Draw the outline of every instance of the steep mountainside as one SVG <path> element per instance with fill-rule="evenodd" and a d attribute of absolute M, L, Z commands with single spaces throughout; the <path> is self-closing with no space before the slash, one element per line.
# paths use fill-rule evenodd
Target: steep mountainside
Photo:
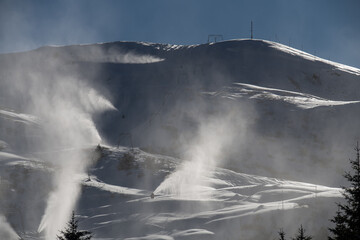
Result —
<path fill-rule="evenodd" d="M 91 117 L 104 142 L 114 145 L 138 146 L 157 152 L 182 157 L 202 120 L 214 115 L 228 115 L 231 109 L 241 115 L 242 129 L 233 129 L 239 137 L 226 158 L 231 166 L 255 173 L 271 176 L 291 176 L 298 180 L 304 177 L 320 183 L 337 184 L 337 180 L 332 182 L 333 174 L 342 172 L 343 160 L 348 158 L 347 153 L 359 135 L 359 128 L 355 120 L 359 114 L 358 106 L 360 81 L 360 70 L 325 60 L 277 43 L 257 40 L 236 40 L 203 45 L 185 46 L 124 42 L 119 42 L 91 45 L 56 47 L 45 47 L 26 53 L 0 55 L 1 79 L 0 104 L 7 109 L 38 115 L 44 114 L 35 98 L 45 99 L 59 97 L 81 105 L 86 100 L 85 113 L 91 111 Z M 34 133 L 30 137 L 21 138 L 21 143 L 17 144 L 10 135 L 1 137 L 7 142 L 11 142 L 11 148 L 26 151 L 33 148 L 31 144 Z M 117 110 L 93 111 L 94 106 L 101 105 L 104 99 L 109 100 Z M 325 169 L 330 172 L 329 177 L 317 174 Z M 3 123 L 1 131 L 13 131 L 7 128 Z M 59 89 L 67 92 L 59 94 L 55 92 Z M 286 168 L 282 172 L 277 163 Z M 83 90 L 77 94 L 78 88 Z"/>
<path fill-rule="evenodd" d="M 1 198 L 0 221 L 7 220 L 20 236 L 30 239 L 42 236 L 50 240 L 63 225 L 74 205 L 83 219 L 81 225 L 92 230 L 98 238 L 163 239 L 223 239 L 226 234 L 233 240 L 241 229 L 245 240 L 276 234 L 275 228 L 286 227 L 295 232 L 294 224 L 305 224 L 317 236 L 325 236 L 329 218 L 334 213 L 333 202 L 339 200 L 339 189 L 331 188 L 344 184 L 342 174 L 352 153 L 352 147 L 360 135 L 360 129 L 357 120 L 360 115 L 360 70 L 326 60 L 274 42 L 259 40 L 233 40 L 222 42 L 188 46 L 167 45 L 137 42 L 123 42 L 55 47 L 49 46 L 22 53 L 0 54 L 0 162 Z M 93 150 L 100 143 L 101 155 L 94 157 Z M 265 223 L 274 223 L 260 228 L 259 219 Z M 153 191 L 156 195 L 153 200 L 149 196 Z M 311 221 L 321 224 L 318 228 Z"/>
<path fill-rule="evenodd" d="M 172 174 L 181 168 L 182 160 L 148 153 L 138 149 L 101 147 L 91 153 L 99 153 L 100 157 L 91 167 L 87 175 L 78 175 L 77 179 L 82 186 L 82 191 L 76 209 L 81 228 L 91 230 L 95 235 L 95 239 L 235 239 L 241 235 L 241 239 L 262 239 L 275 238 L 279 228 L 286 228 L 289 234 L 295 232 L 298 224 L 303 224 L 309 232 L 318 238 L 325 238 L 329 219 L 335 212 L 335 201 L 341 200 L 340 189 L 318 185 L 244 174 L 221 168 L 217 168 L 203 174 L 198 185 L 189 185 L 184 177 L 190 180 L 196 171 L 190 172 L 177 178 L 171 178 Z M 25 239 L 43 239 L 37 229 L 45 203 L 46 195 L 51 187 L 50 180 L 53 173 L 57 168 L 37 160 L 6 153 L 0 153 L 0 172 L 2 177 L 1 194 L 7 197 L 0 200 L 2 213 L 20 236 Z M 171 190 L 180 186 L 184 189 L 182 193 Z M 155 190 L 155 197 L 151 199 L 151 193 Z M 164 179 L 172 179 L 170 183 Z"/>

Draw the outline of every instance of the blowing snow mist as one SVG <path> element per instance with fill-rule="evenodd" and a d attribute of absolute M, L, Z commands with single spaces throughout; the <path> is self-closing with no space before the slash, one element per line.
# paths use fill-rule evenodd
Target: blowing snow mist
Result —
<path fill-rule="evenodd" d="M 15 240 L 21 239 L 20 238 L 7 222 L 4 216 L 0 215 L 0 239 Z"/>
<path fill-rule="evenodd" d="M 46 239 L 54 239 L 59 232 L 65 225 L 74 207 L 80 192 L 80 183 L 84 176 L 85 171 L 90 160 L 87 151 L 102 141 L 93 121 L 94 115 L 107 111 L 117 110 L 110 101 L 103 96 L 93 87 L 89 85 L 85 79 L 80 78 L 76 68 L 70 68 L 70 71 L 63 71 L 63 67 L 67 62 L 52 58 L 45 62 L 42 55 L 33 54 L 32 59 L 24 58 L 17 62 L 16 71 L 10 73 L 9 81 L 3 83 L 14 96 L 19 96 L 8 104 L 13 107 L 37 117 L 39 125 L 36 136 L 30 138 L 34 148 L 30 149 L 30 154 L 34 153 L 38 157 L 53 167 L 52 191 L 49 193 L 45 212 L 38 227 L 38 231 L 44 233 Z M 37 209 L 26 209 L 28 213 Z"/>
<path fill-rule="evenodd" d="M 59 87 L 60 91 L 56 91 L 52 101 L 40 102 L 37 105 L 42 105 L 40 112 L 36 112 L 46 121 L 45 128 L 48 132 L 47 141 L 54 139 L 50 143 L 55 148 L 59 147 L 64 150 L 54 158 L 55 162 L 56 172 L 54 176 L 55 190 L 49 195 L 48 204 L 45 213 L 39 227 L 39 231 L 45 231 L 45 235 L 47 239 L 51 239 L 55 237 L 59 230 L 63 228 L 72 210 L 73 210 L 80 191 L 80 182 L 86 169 L 88 162 L 87 156 L 82 148 L 94 145 L 102 141 L 91 119 L 91 114 L 98 111 L 111 110 L 115 109 L 111 103 L 96 93 L 96 91 L 85 86 L 79 87 L 79 83 L 75 84 L 77 79 L 70 79 L 66 80 L 62 79 Z M 43 114 L 49 111 L 53 112 L 48 118 Z"/>
<path fill-rule="evenodd" d="M 244 126 L 245 122 L 242 120 L 240 111 L 228 110 L 217 115 L 206 118 L 202 118 L 200 124 L 197 135 L 191 143 L 185 153 L 185 159 L 187 159 L 176 171 L 169 176 L 158 186 L 154 192 L 154 194 L 166 195 L 187 199 L 205 200 L 211 196 L 211 183 L 209 180 L 216 167 L 226 160 L 227 156 L 226 150 L 234 139 L 235 135 L 239 133 Z"/>

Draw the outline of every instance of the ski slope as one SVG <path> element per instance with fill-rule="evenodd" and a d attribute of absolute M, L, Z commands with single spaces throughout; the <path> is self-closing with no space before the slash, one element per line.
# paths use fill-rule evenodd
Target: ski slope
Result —
<path fill-rule="evenodd" d="M 180 195 L 157 192 L 154 198 L 149 197 L 153 190 L 181 166 L 182 160 L 147 153 L 138 149 L 102 147 L 102 157 L 90 168 L 89 177 L 85 175 L 78 178 L 83 187 L 82 193 L 78 203 L 77 214 L 81 228 L 89 229 L 95 234 L 93 239 L 227 239 L 231 239 L 239 232 L 247 231 L 243 239 L 252 239 L 256 236 L 263 239 L 267 236 L 276 237 L 278 228 L 286 227 L 291 231 L 295 231 L 294 222 L 289 223 L 284 220 L 296 215 L 300 224 L 302 224 L 317 237 L 324 237 L 316 232 L 319 228 L 327 226 L 328 220 L 334 212 L 335 202 L 341 199 L 341 189 L 306 183 L 258 176 L 235 172 L 227 169 L 217 168 L 213 171 L 202 176 L 204 179 L 195 198 L 193 192 L 185 192 Z M 1 163 L 2 177 L 5 170 L 11 176 L 17 171 L 27 170 L 30 174 L 23 176 L 24 180 L 8 191 L 16 191 L 18 195 L 15 199 L 22 198 L 30 191 L 49 186 L 41 185 L 53 171 L 53 167 L 44 165 L 37 161 L 7 153 L 1 153 Z M 40 234 L 28 232 L 18 234 L 25 239 L 39 238 Z M 130 168 L 119 168 L 128 155 L 132 155 Z M 19 205 L 19 211 L 26 212 L 28 205 Z M 35 175 L 42 180 L 37 182 L 38 186 L 34 185 Z M 326 213 L 320 217 L 315 219 L 313 215 Z M 23 188 L 28 189 L 24 192 L 17 192 Z M 13 220 L 19 221 L 18 215 Z M 11 177 L 5 179 L 11 181 Z M 249 229 L 250 224 L 253 228 Z"/>
<path fill-rule="evenodd" d="M 290 236 L 301 224 L 316 238 L 325 238 L 331 217 L 336 210 L 335 202 L 342 200 L 341 191 L 337 186 L 344 185 L 342 174 L 347 168 L 347 159 L 352 157 L 352 147 L 360 135 L 358 123 L 360 94 L 360 70 L 324 59 L 278 43 L 262 40 L 239 39 L 214 43 L 187 46 L 138 42 L 119 42 L 66 46 L 47 46 L 27 52 L 0 55 L 0 220 L 6 228 L 0 228 L 0 234 L 5 233 L 15 239 L 50 239 L 65 222 L 66 213 L 75 208 L 82 228 L 92 230 L 96 239 L 230 239 L 274 239 L 279 228 L 286 229 Z M 53 225 L 52 233 L 46 233 L 48 225 Z M 47 218 L 54 222 L 46 225 Z"/>

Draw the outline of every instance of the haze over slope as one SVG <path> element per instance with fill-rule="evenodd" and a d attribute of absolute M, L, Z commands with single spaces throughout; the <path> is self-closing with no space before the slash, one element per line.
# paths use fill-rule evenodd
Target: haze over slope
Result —
<path fill-rule="evenodd" d="M 78 207 L 90 219 L 97 214 L 84 208 L 88 203 L 93 210 L 106 203 L 94 201 L 86 202 L 93 192 L 82 192 L 81 179 L 96 162 L 91 156 L 92 150 L 98 143 L 119 146 L 138 147 L 148 152 L 164 154 L 189 161 L 167 168 L 159 178 L 149 173 L 135 179 L 127 174 L 118 182 L 116 173 L 108 176 L 108 183 L 103 178 L 108 173 L 94 174 L 94 180 L 84 184 L 91 188 L 105 187 L 106 191 L 130 195 L 143 203 L 149 201 L 137 199 L 154 191 L 164 196 L 165 208 L 179 204 L 177 213 L 171 214 L 166 211 L 154 216 L 150 222 L 165 227 L 164 234 L 145 223 L 142 236 L 149 234 L 177 237 L 216 233 L 223 225 L 214 223 L 221 219 L 239 219 L 254 208 L 276 210 L 279 203 L 279 184 L 275 178 L 309 182 L 330 186 L 339 186 L 343 180 L 341 175 L 351 154 L 351 149 L 360 132 L 356 120 L 359 115 L 360 85 L 360 70 L 328 61 L 280 44 L 261 40 L 233 40 L 216 43 L 188 46 L 181 46 L 134 42 L 123 42 L 57 47 L 43 47 L 29 52 L 0 55 L 0 148 L 3 152 L 4 164 L 14 165 L 9 159 L 29 159 L 15 165 L 25 169 L 42 166 L 51 173 L 41 177 L 47 184 L 31 204 L 46 206 L 23 214 L 27 216 L 23 229 L 41 230 L 49 240 L 63 227 L 68 215 L 79 199 Z M 261 183 L 252 194 L 237 191 L 223 192 L 223 188 L 241 188 L 252 181 L 240 173 L 267 176 L 265 185 L 272 185 L 269 189 Z M 200 207 L 197 214 L 188 217 L 188 209 L 181 206 L 189 199 L 189 190 L 197 209 L 199 202 L 215 202 L 233 207 L 230 215 L 221 207 Z M 295 185 L 304 185 L 292 182 L 289 188 L 289 207 L 300 203 L 292 197 L 308 197 L 316 193 L 307 187 L 300 187 L 301 191 L 293 190 Z M 116 161 L 117 150 L 112 149 L 96 169 L 107 169 L 106 161 Z M 114 222 L 121 224 L 128 218 L 137 221 L 134 210 L 129 210 Z M 162 214 L 172 221 L 184 222 L 183 232 L 164 222 Z M 12 212 L 2 213 L 19 230 L 19 220 Z M 186 219 L 191 219 L 199 225 L 199 229 L 188 229 Z M 330 198 L 338 198 L 337 190 L 324 187 L 324 192 L 331 191 Z M 67 202 L 56 201 L 66 194 L 72 196 Z M 104 221 L 105 230 L 112 227 L 113 221 Z M 196 176 L 187 182 L 178 180 L 188 176 Z M 98 231 L 94 224 L 91 220 L 86 226 Z M 202 224 L 216 224 L 214 228 L 205 228 Z M 113 207 L 107 213 L 124 210 Z M 263 199 L 266 205 L 253 204 Z M 8 175 L 6 181 L 13 182 L 13 176 Z M 221 173 L 233 177 L 223 179 Z M 238 209 L 238 203 L 248 209 Z M 237 183 L 237 177 L 246 179 Z M 174 192 L 183 197 L 174 198 Z M 131 231 L 125 237 L 134 236 Z M 151 203 L 150 209 L 158 208 Z M 145 187 L 144 182 L 153 182 Z M 20 194 L 13 198 L 25 197 Z M 151 219 L 147 214 L 141 216 Z M 249 232 L 249 238 L 255 236 Z"/>
<path fill-rule="evenodd" d="M 360 98 L 358 90 L 360 74 L 358 69 L 330 62 L 280 44 L 262 40 L 234 40 L 217 43 L 192 46 L 181 46 L 127 42 L 117 42 L 91 45 L 56 47 L 45 47 L 26 53 L 1 55 L 1 106 L 21 112 L 37 115 L 34 111 L 39 105 L 33 98 L 49 99 L 53 94 L 59 98 L 65 98 L 71 106 L 81 105 L 87 112 L 91 110 L 91 118 L 104 141 L 114 145 L 121 144 L 138 146 L 181 157 L 199 124 L 208 116 L 233 112 L 242 113 L 238 121 L 244 126 L 239 137 L 226 158 L 235 166 L 253 173 L 281 176 L 287 174 L 301 180 L 297 175 L 323 183 L 334 184 L 332 180 L 318 174 L 324 168 L 333 173 L 343 166 L 341 161 L 360 132 L 354 120 L 358 113 L 357 102 Z M 94 112 L 91 108 L 112 109 L 107 99 L 118 111 Z M 20 150 L 33 141 L 25 141 L 25 144 L 10 144 Z M 59 88 L 64 93 L 58 94 Z"/>

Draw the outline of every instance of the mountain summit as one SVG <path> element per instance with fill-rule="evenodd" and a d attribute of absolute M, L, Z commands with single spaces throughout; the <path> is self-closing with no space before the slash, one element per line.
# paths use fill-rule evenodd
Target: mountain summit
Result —
<path fill-rule="evenodd" d="M 48 240 L 60 230 L 75 206 L 83 219 L 79 223 L 94 233 L 98 238 L 159 239 L 228 239 L 234 239 L 240 224 L 245 239 L 276 235 L 275 229 L 286 226 L 286 220 L 296 215 L 303 225 L 312 218 L 311 213 L 316 208 L 318 222 L 326 229 L 331 213 L 330 203 L 340 199 L 339 189 L 333 187 L 342 184 L 342 174 L 348 151 L 360 134 L 357 120 L 360 112 L 360 70 L 355 68 L 332 62 L 275 42 L 247 39 L 188 46 L 135 42 L 120 42 L 66 46 L 48 46 L 27 52 L 0 55 L 0 167 L 2 183 L 1 203 L 5 210 L 0 212 L 21 237 L 44 236 Z M 274 223 L 269 227 L 255 226 L 259 218 Z M 323 236 L 324 232 L 318 230 L 313 236 Z M 32 234 L 37 229 L 41 234 Z"/>

